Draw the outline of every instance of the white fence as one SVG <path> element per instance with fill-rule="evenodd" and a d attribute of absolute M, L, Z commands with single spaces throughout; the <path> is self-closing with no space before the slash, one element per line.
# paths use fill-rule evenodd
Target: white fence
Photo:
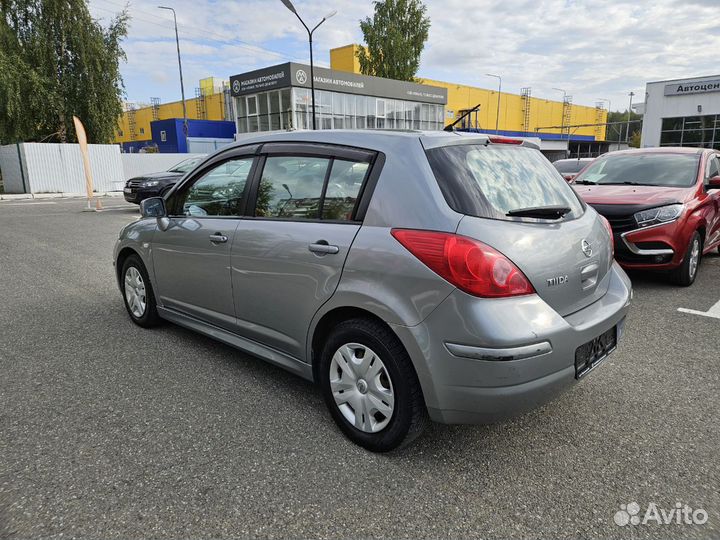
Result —
<path fill-rule="evenodd" d="M 197 137 L 188 137 L 187 140 L 188 148 L 188 152 L 193 153 L 202 153 L 207 154 L 212 153 L 225 146 L 234 142 L 234 138 L 219 138 Z"/>
<path fill-rule="evenodd" d="M 85 193 L 85 179 L 81 154 L 78 144 L 22 143 L 18 145 L 0 146 L 0 166 L 5 193 L 56 193 L 79 194 Z M 200 154 L 121 154 L 118 145 L 89 145 L 89 154 L 95 192 L 119 191 L 126 179 L 148 173 L 166 170 L 183 160 Z"/>
<path fill-rule="evenodd" d="M 134 153 L 122 153 L 120 156 L 124 179 L 125 180 L 145 174 L 155 172 L 164 171 L 169 169 L 183 160 L 194 157 L 201 157 L 205 154 L 199 153 L 188 154 L 168 153 L 152 153 L 148 154 Z"/>

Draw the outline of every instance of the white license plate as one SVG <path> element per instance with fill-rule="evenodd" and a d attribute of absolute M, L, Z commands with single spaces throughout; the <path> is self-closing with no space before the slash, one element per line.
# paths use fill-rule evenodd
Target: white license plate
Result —
<path fill-rule="evenodd" d="M 127 187 L 126 187 L 123 189 L 124 193 L 132 193 L 132 189 Z"/>

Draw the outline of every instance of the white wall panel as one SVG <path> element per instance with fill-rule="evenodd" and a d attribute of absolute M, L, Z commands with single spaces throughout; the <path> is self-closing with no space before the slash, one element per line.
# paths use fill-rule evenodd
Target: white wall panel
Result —
<path fill-rule="evenodd" d="M 201 157 L 205 155 L 201 153 L 194 154 L 174 153 L 158 153 L 154 154 L 128 153 L 122 153 L 120 156 L 122 164 L 123 174 L 124 180 L 150 173 L 165 171 L 184 160 L 193 157 Z"/>
<path fill-rule="evenodd" d="M 18 149 L 17 145 L 8 145 L 4 146 L 0 146 L 0 172 L 2 173 L 3 183 L 5 193 L 25 193 L 25 189 L 21 169 L 21 160 L 19 156 L 18 151 L 22 154 L 22 144 Z"/>

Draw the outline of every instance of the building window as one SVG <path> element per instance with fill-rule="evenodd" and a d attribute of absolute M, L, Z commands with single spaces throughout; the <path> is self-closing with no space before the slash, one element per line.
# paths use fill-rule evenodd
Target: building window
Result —
<path fill-rule="evenodd" d="M 318 129 L 412 129 L 439 130 L 444 126 L 444 106 L 431 104 L 358 95 L 320 90 L 315 91 L 316 123 Z M 235 98 L 238 133 L 277 131 L 291 129 L 312 129 L 312 99 L 310 89 L 294 87 Z"/>
<path fill-rule="evenodd" d="M 310 113 L 311 101 L 310 90 L 305 88 L 295 88 L 293 89 L 295 104 L 295 126 L 299 129 L 309 129 L 311 125 Z"/>
<path fill-rule="evenodd" d="M 253 95 L 246 98 L 247 102 L 247 123 L 248 127 L 247 132 L 253 133 L 259 131 L 258 112 L 258 96 Z"/>
<path fill-rule="evenodd" d="M 166 142 L 167 140 L 167 135 L 165 130 L 161 130 L 160 133 L 160 138 L 161 142 Z"/>
<path fill-rule="evenodd" d="M 143 127 L 142 126 L 139 130 L 139 132 L 142 136 L 145 132 L 145 131 Z"/>
<path fill-rule="evenodd" d="M 720 149 L 720 115 L 706 115 L 704 116 L 697 116 L 664 118 L 662 122 L 660 146 L 681 146 L 696 147 Z"/>
<path fill-rule="evenodd" d="M 124 136 L 124 132 L 122 130 L 118 130 L 118 135 L 119 137 L 123 137 Z"/>

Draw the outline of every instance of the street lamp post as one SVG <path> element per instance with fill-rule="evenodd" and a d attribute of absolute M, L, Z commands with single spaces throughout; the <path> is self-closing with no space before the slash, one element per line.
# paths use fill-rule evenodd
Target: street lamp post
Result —
<path fill-rule="evenodd" d="M 284 5 L 296 16 L 308 33 L 310 53 L 310 71 L 311 93 L 312 121 L 312 129 L 316 131 L 316 119 L 315 100 L 314 77 L 313 48 L 313 43 L 312 39 L 314 31 L 328 19 L 336 15 L 337 11 L 335 9 L 329 13 L 314 27 L 310 29 L 303 20 L 290 0 L 281 0 Z"/>
<path fill-rule="evenodd" d="M 626 142 L 629 146 L 629 131 L 631 118 L 632 104 L 633 98 L 635 94 L 631 91 L 629 94 L 630 99 L 628 113 L 628 117 L 626 133 Z"/>
<path fill-rule="evenodd" d="M 181 59 L 177 23 L 176 12 L 172 7 L 158 6 L 158 8 L 172 11 L 174 20 L 174 24 L 176 40 L 176 44 L 178 60 L 179 71 L 181 91 L 181 95 L 183 112 L 183 130 L 186 142 L 186 146 L 187 148 L 188 127 L 188 123 L 184 89 Z"/>
<path fill-rule="evenodd" d="M 496 122 L 495 133 L 498 134 L 499 130 L 499 113 L 500 111 L 502 80 L 500 75 L 487 73 L 486 76 L 496 78 L 498 79 L 498 96 L 497 103 Z"/>

